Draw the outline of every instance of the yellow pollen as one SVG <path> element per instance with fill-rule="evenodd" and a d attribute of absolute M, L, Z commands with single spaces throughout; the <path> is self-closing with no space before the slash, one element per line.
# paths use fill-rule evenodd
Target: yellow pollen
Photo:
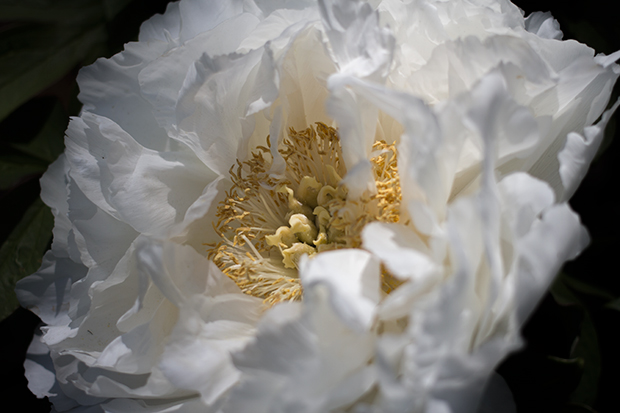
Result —
<path fill-rule="evenodd" d="M 221 238 L 219 243 L 210 246 L 208 257 L 246 293 L 261 298 L 268 304 L 301 299 L 302 291 L 297 269 L 299 260 L 303 255 L 311 256 L 324 251 L 345 248 L 361 248 L 361 232 L 364 226 L 372 221 L 399 222 L 401 193 L 396 157 L 397 151 L 395 145 L 380 141 L 374 143 L 371 158 L 376 188 L 376 193 L 367 193 L 357 199 L 350 198 L 342 179 L 346 172 L 337 130 L 317 122 L 315 126 L 299 132 L 291 128 L 278 149 L 286 164 L 285 176 L 276 177 L 269 172 L 272 164 L 268 137 L 266 146 L 258 146 L 247 161 L 236 163 L 229 171 L 233 185 L 218 207 L 214 229 Z M 401 284 L 386 271 L 382 270 L 383 289 L 387 294 Z"/>

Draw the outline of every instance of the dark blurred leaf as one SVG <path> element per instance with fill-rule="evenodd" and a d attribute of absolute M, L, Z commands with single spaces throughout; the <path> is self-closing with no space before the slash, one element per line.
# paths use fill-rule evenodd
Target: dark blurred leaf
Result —
<path fill-rule="evenodd" d="M 15 283 L 20 279 L 36 271 L 40 267 L 42 257 L 49 244 L 51 231 L 53 226 L 53 217 L 49 208 L 38 198 L 28 209 L 19 223 L 12 232 L 0 249 L 0 319 L 4 318 L 19 306 L 14 293 Z"/>
<path fill-rule="evenodd" d="M 569 287 L 573 290 L 578 293 L 600 298 L 607 301 L 612 299 L 615 297 L 610 292 L 594 284 L 588 283 L 570 276 L 571 275 L 563 275 L 563 282 Z"/>
<path fill-rule="evenodd" d="M 67 119 L 60 102 L 56 101 L 41 128 L 28 143 L 10 143 L 6 144 L 9 149 L 0 154 L 0 190 L 7 190 L 26 180 L 30 176 L 40 174 L 46 170 L 48 165 L 55 160 L 64 148 L 64 133 L 67 123 Z M 39 116 L 39 112 L 32 115 Z M 9 132 L 2 130 L 5 134 Z"/>
<path fill-rule="evenodd" d="M 607 308 L 612 309 L 618 311 L 620 311 L 620 298 L 618 298 L 610 302 L 606 305 Z"/>
<path fill-rule="evenodd" d="M 12 147 L 26 154 L 44 161 L 49 164 L 55 160 L 62 152 L 64 148 L 64 133 L 68 123 L 68 120 L 60 102 L 57 101 L 43 126 L 37 135 L 31 141 L 26 144 L 11 144 Z"/>
<path fill-rule="evenodd" d="M 525 350 L 506 360 L 499 369 L 499 373 L 504 377 L 512 392 L 519 412 L 540 412 L 544 411 L 554 412 L 558 411 L 578 385 L 582 377 L 584 365 L 584 360 L 580 358 L 566 359 L 553 356 L 544 356 L 536 352 Z"/>
<path fill-rule="evenodd" d="M 102 1 L 106 18 L 110 20 L 114 17 L 121 11 L 129 4 L 134 0 L 104 0 Z"/>
<path fill-rule="evenodd" d="M 551 294 L 556 301 L 557 302 L 562 305 L 566 305 L 581 304 L 581 301 L 568 285 L 566 281 L 568 277 L 565 273 L 560 273 L 556 278 L 550 289 Z"/>
<path fill-rule="evenodd" d="M 589 406 L 581 404 L 569 403 L 571 404 L 568 404 L 563 408 L 562 413 L 598 413 L 594 409 Z"/>
<path fill-rule="evenodd" d="M 570 356 L 584 359 L 583 374 L 577 387 L 569 399 L 573 402 L 591 406 L 597 401 L 598 385 L 601 373 L 601 359 L 597 333 L 587 308 L 579 294 L 594 295 L 607 297 L 607 293 L 595 287 L 574 279 L 564 273 L 558 276 L 551 289 L 551 293 L 558 303 L 565 305 L 578 305 L 583 309 L 584 315 L 580 327 L 577 344 Z"/>
<path fill-rule="evenodd" d="M 581 403 L 589 406 L 594 405 L 597 399 L 598 388 L 601 371 L 601 358 L 597 333 L 590 316 L 586 313 L 582 322 L 582 327 L 577 344 L 573 353 L 574 357 L 582 358 L 585 362 L 582 376 L 579 384 L 571 396 L 570 400 L 574 402 Z"/>
<path fill-rule="evenodd" d="M 71 26 L 37 25 L 18 26 L 4 32 L 0 38 L 0 97 L 0 120 L 27 100 L 58 80 L 74 67 L 87 60 L 101 54 L 101 48 L 106 39 L 105 26 L 102 24 L 93 26 Z"/>
<path fill-rule="evenodd" d="M 39 174 L 45 171 L 47 167 L 47 163 L 30 156 L 24 156 L 9 153 L 8 156 L 0 155 L 0 190 L 7 190 L 17 185 L 20 181 L 24 181 L 28 177 Z"/>
<path fill-rule="evenodd" d="M 36 22 L 58 22 L 64 24 L 79 24 L 99 22 L 103 19 L 109 19 L 115 15 L 133 0 L 3 0 L 0 4 L 0 20 L 7 20 Z"/>
<path fill-rule="evenodd" d="M 548 356 L 548 366 L 546 370 L 554 374 L 550 374 L 545 385 L 549 390 L 548 391 L 558 394 L 569 394 L 575 389 L 582 378 L 584 370 L 584 358 L 577 357 L 570 359 L 565 359 L 553 356 Z"/>

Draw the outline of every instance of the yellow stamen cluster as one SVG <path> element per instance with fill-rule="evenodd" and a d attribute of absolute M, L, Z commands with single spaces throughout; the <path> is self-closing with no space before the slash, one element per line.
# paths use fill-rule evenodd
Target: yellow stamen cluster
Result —
<path fill-rule="evenodd" d="M 272 163 L 270 147 L 258 146 L 248 161 L 238 163 L 229 170 L 233 184 L 217 211 L 218 220 L 214 227 L 221 240 L 217 245 L 210 245 L 209 258 L 246 293 L 263 299 L 268 303 L 301 299 L 302 292 L 297 272 L 298 260 L 305 254 L 312 256 L 323 251 L 342 248 L 356 248 L 361 246 L 361 231 L 366 224 L 373 221 L 399 222 L 401 194 L 396 159 L 396 149 L 394 144 L 389 145 L 382 141 L 375 142 L 371 159 L 377 192 L 364 194 L 360 199 L 350 199 L 342 179 L 346 172 L 337 130 L 318 122 L 315 127 L 298 132 L 292 128 L 278 149 L 287 167 L 283 177 L 270 173 Z M 384 290 L 388 292 L 394 289 L 397 281 L 384 272 Z"/>

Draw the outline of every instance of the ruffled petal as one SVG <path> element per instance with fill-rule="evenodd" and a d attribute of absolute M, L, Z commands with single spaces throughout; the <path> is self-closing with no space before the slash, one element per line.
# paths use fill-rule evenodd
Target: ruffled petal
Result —
<path fill-rule="evenodd" d="M 359 329 L 367 324 L 367 312 L 364 307 L 378 289 L 378 266 L 366 252 L 351 250 L 322 254 L 306 264 L 307 282 L 304 287 L 304 303 L 302 308 L 295 304 L 280 304 L 269 311 L 261 321 L 256 338 L 243 350 L 234 355 L 234 364 L 242 373 L 239 385 L 233 389 L 230 399 L 223 408 L 223 412 L 283 412 L 287 411 L 308 412 L 332 411 L 343 408 L 369 391 L 375 380 L 373 370 L 368 364 L 373 354 L 374 338 Z M 342 267 L 337 276 L 356 279 L 357 288 L 343 291 L 340 286 L 344 283 L 328 276 L 335 270 L 324 264 L 347 256 L 364 260 L 353 267 Z M 367 284 L 368 278 L 374 278 L 375 282 Z M 345 307 L 345 303 L 352 304 L 353 308 Z M 324 261 L 323 265 L 312 261 Z"/>
<path fill-rule="evenodd" d="M 144 146 L 154 150 L 166 150 L 170 145 L 169 139 L 165 130 L 158 126 L 153 112 L 154 108 L 143 96 L 137 75 L 151 62 L 170 50 L 171 46 L 168 42 L 160 41 L 128 43 L 123 51 L 109 59 L 99 59 L 95 63 L 80 70 L 77 80 L 80 88 L 79 100 L 84 104 L 83 110 L 106 118 L 113 119 L 119 127 L 129 134 L 138 142 Z"/>
<path fill-rule="evenodd" d="M 111 120 L 85 112 L 80 119 L 73 119 L 67 132 L 67 155 L 71 170 L 71 175 L 90 200 L 113 217 L 129 224 L 139 232 L 147 234 L 164 234 L 173 222 L 180 222 L 188 208 L 200 195 L 207 184 L 215 178 L 215 174 L 188 150 L 160 153 L 143 147 Z"/>
<path fill-rule="evenodd" d="M 218 55 L 232 53 L 247 36 L 258 23 L 258 19 L 250 14 L 242 14 L 223 21 L 217 26 L 208 31 L 201 33 L 194 38 L 178 47 L 171 47 L 167 53 L 163 53 L 147 65 L 143 67 L 137 75 L 141 92 L 146 100 L 152 105 L 158 124 L 174 137 L 178 136 L 176 110 L 182 88 L 188 72 L 193 65 L 205 52 L 214 57 Z"/>
<path fill-rule="evenodd" d="M 584 177 L 602 142 L 605 128 L 611 117 L 620 104 L 618 100 L 611 108 L 602 114 L 602 118 L 597 124 L 584 128 L 583 135 L 572 131 L 568 134 L 565 146 L 558 155 L 558 160 L 560 164 L 559 173 L 562 187 L 560 199 L 564 201 L 571 198 Z"/>
<path fill-rule="evenodd" d="M 210 262 L 190 248 L 169 243 L 163 244 L 150 240 L 143 243 L 139 251 L 139 266 L 155 283 L 180 309 L 179 319 L 169 339 L 159 365 L 167 378 L 180 388 L 191 390 L 199 393 L 202 400 L 207 406 L 217 407 L 217 401 L 237 380 L 239 374 L 233 366 L 230 353 L 242 348 L 254 335 L 254 327 L 260 315 L 262 304 L 261 300 L 241 293 L 234 283 Z M 198 364 L 201 368 L 194 368 Z"/>

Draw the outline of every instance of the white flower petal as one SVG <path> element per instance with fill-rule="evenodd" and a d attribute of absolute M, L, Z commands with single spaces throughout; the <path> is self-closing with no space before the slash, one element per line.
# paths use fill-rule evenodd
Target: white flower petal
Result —
<path fill-rule="evenodd" d="M 147 65 L 169 50 L 169 43 L 161 41 L 127 43 L 123 52 L 114 56 L 110 59 L 99 59 L 92 65 L 80 70 L 77 80 L 80 88 L 79 100 L 84 103 L 83 110 L 114 120 L 120 127 L 142 145 L 155 150 L 165 150 L 169 143 L 166 131 L 156 124 L 152 105 L 143 97 L 138 80 L 138 75 Z"/>
<path fill-rule="evenodd" d="M 516 295 L 518 302 L 518 317 L 520 322 L 524 322 L 534 308 L 537 302 L 537 298 L 550 284 L 554 275 L 558 272 L 563 261 L 575 258 L 585 247 L 589 243 L 589 238 L 585 229 L 581 225 L 577 216 L 566 203 L 550 207 L 543 215 L 540 223 L 524 237 L 517 242 L 518 257 L 516 263 L 517 276 Z"/>
<path fill-rule="evenodd" d="M 170 38 L 175 39 L 179 37 L 181 26 L 181 20 L 179 8 L 179 2 L 167 3 L 165 14 L 157 14 L 141 24 L 139 38 L 139 42 L 146 42 L 154 40 L 164 42 L 168 42 Z"/>
<path fill-rule="evenodd" d="M 426 278 L 432 275 L 438 268 L 428 255 L 428 248 L 416 233 L 399 224 L 371 223 L 366 226 L 362 234 L 363 246 L 383 261 L 392 274 L 402 279 L 410 279 L 417 283 L 424 283 Z"/>
<path fill-rule="evenodd" d="M 367 364 L 373 350 L 373 339 L 368 335 L 359 333 L 355 324 L 351 325 L 349 316 L 345 319 L 341 318 L 334 304 L 345 299 L 336 288 L 328 288 L 325 282 L 316 282 L 306 288 L 307 299 L 310 303 L 298 319 L 290 319 L 277 325 L 261 324 L 255 340 L 242 351 L 234 355 L 235 366 L 243 373 L 241 383 L 233 389 L 232 396 L 224 407 L 223 412 L 260 412 L 271 413 L 291 411 L 301 412 L 318 412 L 336 410 L 352 402 L 368 391 L 374 382 L 374 374 Z"/>
<path fill-rule="evenodd" d="M 558 159 L 560 164 L 559 173 L 562 185 L 561 200 L 567 200 L 572 196 L 585 175 L 592 160 L 596 154 L 599 148 L 603 138 L 605 128 L 609 120 L 620 104 L 618 100 L 614 105 L 602 115 L 602 119 L 596 124 L 585 128 L 582 135 L 575 132 L 568 133 L 566 144 L 564 148 L 558 155 Z"/>
<path fill-rule="evenodd" d="M 549 39 L 562 40 L 563 34 L 559 27 L 559 23 L 552 16 L 550 12 L 534 12 L 525 19 L 525 29 L 529 32 L 536 34 L 539 37 Z"/>
<path fill-rule="evenodd" d="M 246 97 L 252 84 L 253 70 L 259 64 L 263 51 L 257 50 L 244 55 L 226 55 L 214 58 L 205 54 L 190 68 L 181 90 L 176 108 L 177 125 L 179 129 L 179 139 L 193 149 L 203 162 L 219 174 L 226 174 L 236 161 L 241 142 L 249 137 L 244 131 L 243 118 L 246 112 Z"/>
<path fill-rule="evenodd" d="M 238 380 L 238 373 L 233 367 L 230 353 L 241 348 L 253 337 L 255 325 L 259 317 L 262 304 L 260 300 L 241 293 L 234 283 L 210 262 L 190 248 L 167 243 L 163 245 L 152 241 L 143 244 L 139 253 L 140 266 L 181 310 L 179 321 L 174 328 L 161 358 L 160 367 L 167 378 L 180 388 L 196 391 L 200 393 L 202 400 L 206 405 L 211 405 Z M 162 344 L 164 340 L 159 339 L 154 341 Z M 201 368 L 195 369 L 196 364 Z"/>
<path fill-rule="evenodd" d="M 72 176 L 83 191 L 91 196 L 90 200 L 113 217 L 129 224 L 138 231 L 147 234 L 163 233 L 170 224 L 180 221 L 188 208 L 199 196 L 206 185 L 215 178 L 214 173 L 188 151 L 168 152 L 162 154 L 142 147 L 129 135 L 108 119 L 85 112 L 80 119 L 74 119 L 67 133 L 67 154 Z"/>
<path fill-rule="evenodd" d="M 311 260 L 303 260 L 300 264 L 300 277 L 304 288 L 311 290 L 315 284 L 323 284 L 333 293 L 329 296 L 334 300 L 330 303 L 338 315 L 355 328 L 368 329 L 371 325 L 374 314 L 374 309 L 380 298 L 379 277 L 379 264 L 373 256 L 364 250 L 350 250 L 332 251 L 323 253 Z"/>
<path fill-rule="evenodd" d="M 172 48 L 169 52 L 161 54 L 141 70 L 137 76 L 141 92 L 153 107 L 155 116 L 159 125 L 171 134 L 176 135 L 177 120 L 175 112 L 180 92 L 187 74 L 194 63 L 208 50 L 211 56 L 232 53 L 258 22 L 257 18 L 249 14 L 243 14 L 230 18 L 208 31 L 200 34 L 181 46 Z"/>
<path fill-rule="evenodd" d="M 369 4 L 356 0 L 336 0 L 332 2 L 319 1 L 322 20 L 333 54 L 334 61 L 339 65 L 339 71 L 344 74 L 351 75 L 361 78 L 370 78 L 376 81 L 380 81 L 386 77 L 391 63 L 394 45 L 394 39 L 389 29 L 379 25 L 379 15 Z"/>

